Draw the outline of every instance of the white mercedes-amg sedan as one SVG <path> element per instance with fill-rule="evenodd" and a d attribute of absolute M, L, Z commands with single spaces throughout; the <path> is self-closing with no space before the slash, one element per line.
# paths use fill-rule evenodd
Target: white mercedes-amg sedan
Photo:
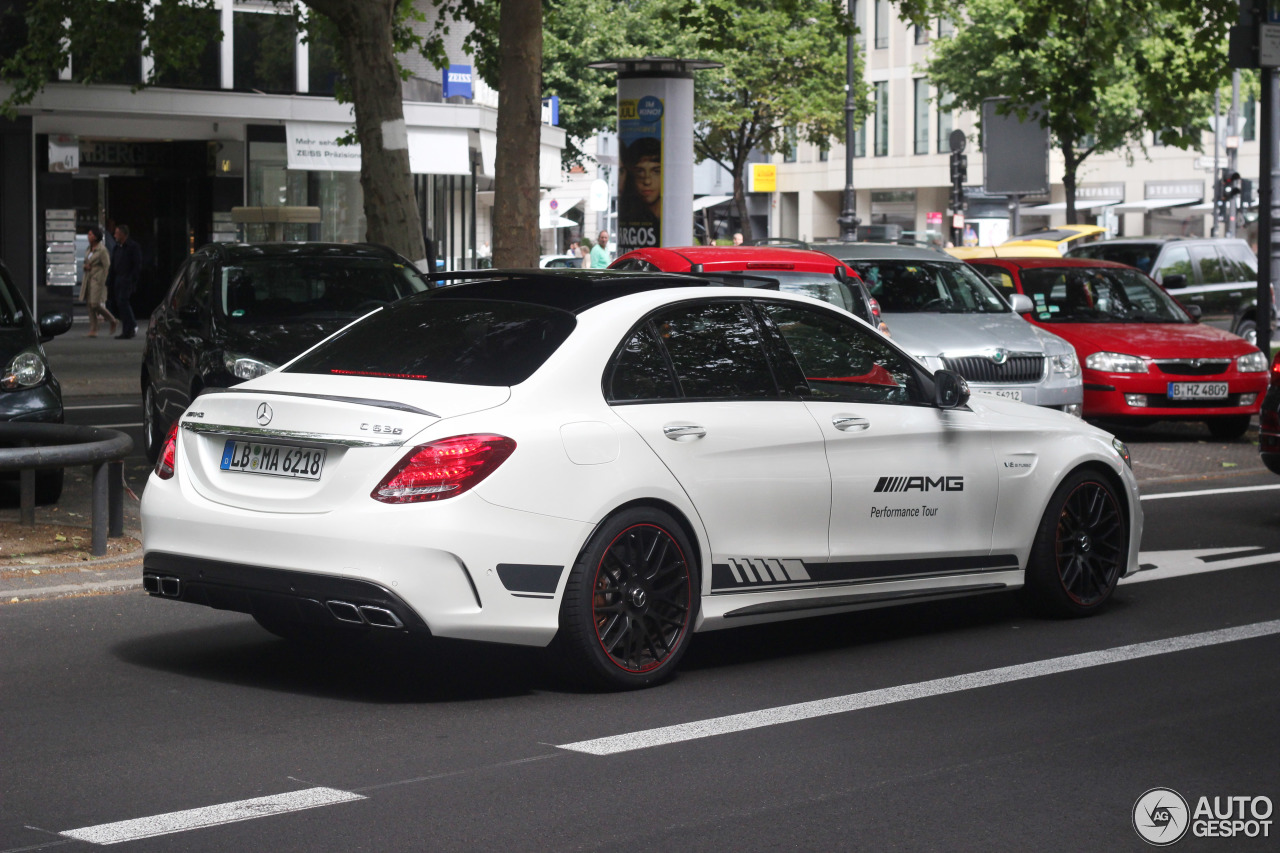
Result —
<path fill-rule="evenodd" d="M 1016 589 L 1039 610 L 1062 616 L 1088 615 L 1104 607 L 1120 577 L 1137 569 L 1143 514 L 1125 446 L 1112 436 L 1062 412 L 996 399 L 972 399 L 958 373 L 926 371 L 917 360 L 848 312 L 802 296 L 672 274 L 503 270 L 402 300 L 366 316 L 264 377 L 197 397 L 168 435 L 142 501 L 145 589 L 157 597 L 247 613 L 280 637 L 310 640 L 387 631 L 551 647 L 572 670 L 606 688 L 653 685 L 673 674 L 694 632 L 895 604 Z"/>

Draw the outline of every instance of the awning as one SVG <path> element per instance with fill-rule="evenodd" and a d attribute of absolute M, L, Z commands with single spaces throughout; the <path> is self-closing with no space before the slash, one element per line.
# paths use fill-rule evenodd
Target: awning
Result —
<path fill-rule="evenodd" d="M 352 130 L 352 125 L 326 122 L 286 122 L 287 164 L 288 169 L 311 171 L 359 171 L 361 167 L 361 148 L 359 144 L 339 145 L 337 140 Z M 471 163 L 468 130 L 446 128 L 407 128 L 407 137 L 411 171 L 415 174 L 451 175 L 470 175 Z"/>
<path fill-rule="evenodd" d="M 1067 202 L 1056 202 L 1030 207 L 1021 208 L 1022 212 L 1028 212 L 1034 214 L 1067 211 Z M 1077 200 L 1075 210 L 1089 210 L 1121 204 L 1121 200 Z"/>
<path fill-rule="evenodd" d="M 565 217 L 553 216 L 540 218 L 539 224 L 541 229 L 555 229 L 576 226 L 581 224 Z"/>
<path fill-rule="evenodd" d="M 1153 210 L 1199 203 L 1202 199 L 1198 197 L 1184 198 L 1147 199 L 1139 201 L 1121 203 L 1116 208 L 1117 212 L 1124 213 L 1147 212 Z"/>
<path fill-rule="evenodd" d="M 1212 202 L 1203 202 L 1184 208 L 1185 212 L 1206 213 L 1210 213 L 1214 212 L 1216 205 Z"/>
<path fill-rule="evenodd" d="M 718 205 L 732 200 L 734 196 L 717 195 L 712 196 L 705 196 L 698 198 L 693 201 L 692 209 L 694 212 L 702 210 L 706 208 Z"/>

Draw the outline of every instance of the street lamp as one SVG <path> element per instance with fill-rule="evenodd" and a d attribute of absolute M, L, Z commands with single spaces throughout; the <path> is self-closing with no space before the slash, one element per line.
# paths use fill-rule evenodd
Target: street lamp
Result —
<path fill-rule="evenodd" d="M 843 209 L 837 221 L 841 228 L 841 241 L 852 242 L 857 240 L 857 230 L 860 223 L 856 210 L 856 198 L 854 184 L 854 128 L 856 108 L 855 91 L 855 33 L 851 26 L 846 42 L 845 163 L 845 186 L 843 196 Z M 854 19 L 854 0 L 848 0 L 851 25 L 856 26 Z"/>

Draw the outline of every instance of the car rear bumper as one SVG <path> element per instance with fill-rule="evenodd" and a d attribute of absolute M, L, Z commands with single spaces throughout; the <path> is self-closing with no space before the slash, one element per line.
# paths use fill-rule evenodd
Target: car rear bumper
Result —
<path fill-rule="evenodd" d="M 429 632 L 435 636 L 539 646 L 549 643 L 558 628 L 559 600 L 570 567 L 591 529 L 590 524 L 497 507 L 472 494 L 437 503 L 389 506 L 373 501 L 344 505 L 340 512 L 303 513 L 250 511 L 210 501 L 197 494 L 180 473 L 170 481 L 151 477 L 141 503 L 145 575 L 177 579 L 177 595 L 165 595 L 161 580 L 147 581 L 161 597 L 252 614 L 267 606 L 277 615 L 311 623 L 341 623 L 329 602 L 384 609 L 395 615 L 405 630 Z M 338 612 L 351 615 L 351 609 L 338 606 Z"/>

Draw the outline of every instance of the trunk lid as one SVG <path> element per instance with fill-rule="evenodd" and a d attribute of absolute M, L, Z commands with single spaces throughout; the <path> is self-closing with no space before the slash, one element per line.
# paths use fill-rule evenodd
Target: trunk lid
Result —
<path fill-rule="evenodd" d="M 445 419 L 502 405 L 509 397 L 508 387 L 452 385 L 408 380 L 320 376 L 274 373 L 228 390 L 206 393 L 197 398 L 182 417 L 179 435 L 188 479 L 198 493 L 211 501 L 255 511 L 291 513 L 327 513 L 355 496 L 367 496 L 380 479 L 417 443 L 417 435 Z"/>

